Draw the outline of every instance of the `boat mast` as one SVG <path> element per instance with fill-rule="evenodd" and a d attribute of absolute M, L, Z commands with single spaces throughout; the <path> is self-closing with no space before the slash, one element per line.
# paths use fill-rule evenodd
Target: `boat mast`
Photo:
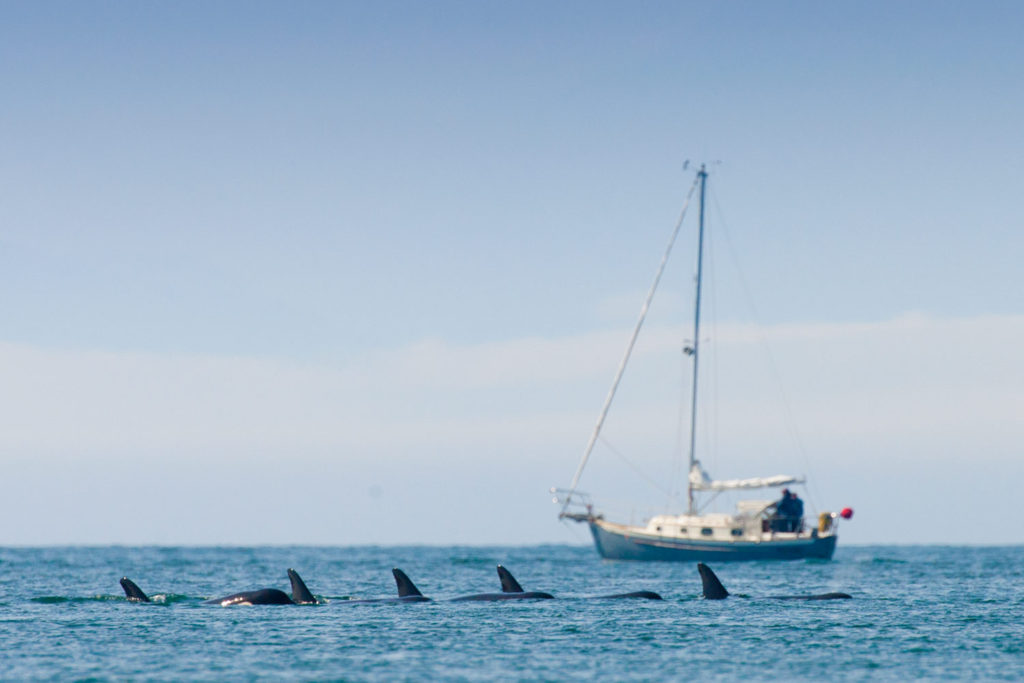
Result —
<path fill-rule="evenodd" d="M 699 222 L 698 241 L 698 251 L 696 281 L 696 299 L 695 304 L 693 344 L 687 349 L 693 360 L 692 383 L 690 436 L 689 455 L 689 466 L 687 474 L 688 502 L 688 514 L 692 515 L 696 514 L 693 485 L 688 476 L 696 462 L 695 448 L 696 434 L 698 371 L 698 353 L 700 334 L 700 323 L 703 255 L 705 205 L 705 190 L 707 173 L 703 164 L 698 174 L 700 184 Z"/>

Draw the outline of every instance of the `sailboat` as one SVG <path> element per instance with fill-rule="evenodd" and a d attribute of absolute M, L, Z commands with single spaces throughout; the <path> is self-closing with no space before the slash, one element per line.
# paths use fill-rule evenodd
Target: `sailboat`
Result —
<path fill-rule="evenodd" d="M 670 240 L 593 432 L 568 489 L 552 489 L 555 502 L 561 505 L 559 519 L 587 523 L 599 554 L 607 559 L 672 561 L 777 560 L 811 558 L 831 559 L 838 541 L 838 518 L 851 518 L 852 510 L 846 507 L 838 514 L 824 511 L 816 517 L 803 518 L 801 502 L 795 513 L 792 506 L 762 499 L 738 501 L 733 513 L 705 512 L 700 508 L 701 496 L 729 491 L 748 491 L 793 486 L 806 483 L 803 477 L 783 475 L 714 481 L 703 469 L 696 453 L 698 380 L 704 248 L 705 199 L 708 174 L 703 164 L 696 176 L 684 209 Z M 699 189 L 699 222 L 697 234 L 697 271 L 695 281 L 695 310 L 692 342 L 683 350 L 692 359 L 687 507 L 685 512 L 653 515 L 640 524 L 609 521 L 596 509 L 589 496 L 578 489 L 581 476 L 594 448 L 681 226 L 694 191 Z M 790 495 L 786 488 L 784 498 Z"/>

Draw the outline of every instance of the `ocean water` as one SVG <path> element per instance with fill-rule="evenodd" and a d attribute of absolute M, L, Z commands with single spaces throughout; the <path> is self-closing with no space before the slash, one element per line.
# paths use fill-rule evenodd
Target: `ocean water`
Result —
<path fill-rule="evenodd" d="M 1024 679 L 1024 547 L 841 547 L 833 560 L 711 565 L 733 596 L 723 601 L 703 601 L 695 564 L 607 562 L 588 547 L 73 547 L 0 549 L 0 679 L 71 679 L 514 680 L 626 680 L 795 679 L 801 680 Z M 268 586 L 289 591 L 286 569 L 293 566 L 326 604 L 314 606 L 257 606 L 224 608 L 200 604 L 202 599 Z M 507 565 L 525 589 L 552 592 L 557 600 L 494 603 L 441 601 L 458 595 L 499 590 L 495 564 Z M 394 596 L 391 567 L 402 567 L 434 603 L 346 605 L 346 598 Z M 813 602 L 771 600 L 770 595 L 847 591 L 854 599 Z M 642 589 L 660 592 L 666 600 L 589 600 L 586 596 Z M 156 601 L 149 604 L 128 603 L 117 580 L 127 574 Z"/>

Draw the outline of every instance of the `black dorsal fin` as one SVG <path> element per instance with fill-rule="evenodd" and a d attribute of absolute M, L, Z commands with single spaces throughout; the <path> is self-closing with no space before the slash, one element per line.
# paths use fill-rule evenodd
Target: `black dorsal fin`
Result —
<path fill-rule="evenodd" d="M 729 594 L 714 572 L 706 565 L 702 563 L 698 563 L 698 570 L 701 576 L 703 597 L 711 600 L 725 599 Z"/>
<path fill-rule="evenodd" d="M 507 593 L 520 593 L 524 592 L 522 587 L 506 568 L 501 565 L 497 565 L 497 570 L 501 584 L 502 592 Z"/>
<path fill-rule="evenodd" d="M 422 594 L 407 575 L 400 568 L 393 568 L 393 574 L 396 581 L 399 597 L 418 596 L 422 597 Z"/>
<path fill-rule="evenodd" d="M 120 583 L 129 601 L 146 602 L 150 602 L 150 598 L 132 581 L 127 577 L 121 577 Z"/>
<path fill-rule="evenodd" d="M 297 604 L 316 604 L 317 600 L 311 593 L 302 579 L 294 569 L 289 568 L 287 571 L 291 584 L 292 594 L 292 600 Z"/>

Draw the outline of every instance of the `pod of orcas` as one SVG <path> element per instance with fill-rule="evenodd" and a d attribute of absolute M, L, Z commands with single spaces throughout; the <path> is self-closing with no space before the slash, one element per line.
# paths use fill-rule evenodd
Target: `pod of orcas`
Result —
<path fill-rule="evenodd" d="M 292 591 L 291 596 L 278 589 L 267 588 L 236 593 L 220 598 L 205 600 L 204 604 L 227 606 L 245 605 L 314 604 L 319 603 L 295 569 L 287 569 Z M 525 591 L 511 573 L 501 564 L 497 568 L 502 592 L 479 593 L 450 598 L 451 602 L 472 601 L 495 601 L 553 599 L 553 594 L 537 591 Z M 432 601 L 424 595 L 399 567 L 392 570 L 395 579 L 398 593 L 395 597 L 344 600 L 343 604 L 409 603 Z M 120 582 L 128 600 L 135 602 L 151 602 L 150 598 L 129 577 L 123 577 Z M 594 599 L 639 599 L 662 600 L 661 596 L 651 591 L 637 591 L 609 595 L 593 596 Z"/>
<path fill-rule="evenodd" d="M 287 572 L 291 585 L 291 596 L 278 589 L 269 588 L 235 593 L 221 598 L 206 600 L 204 604 L 224 606 L 249 605 L 302 605 L 315 604 L 319 602 L 296 571 L 290 567 Z M 453 602 L 474 601 L 499 601 L 553 599 L 553 594 L 537 591 L 526 591 L 504 566 L 498 564 L 497 568 L 502 592 L 494 592 L 471 594 L 448 599 Z M 343 604 L 413 603 L 432 601 L 423 594 L 400 568 L 393 568 L 397 589 L 397 597 L 345 600 Z M 706 564 L 698 563 L 698 571 L 702 581 L 702 598 L 710 600 L 721 600 L 727 598 L 730 594 L 712 570 Z M 849 599 L 853 596 L 846 593 L 833 592 L 809 595 L 768 596 L 769 599 L 792 600 L 820 600 Z M 120 583 L 129 601 L 138 602 L 151 602 L 150 598 L 129 577 L 121 577 Z M 651 591 L 635 591 L 608 595 L 588 596 L 592 599 L 636 599 L 663 600 L 659 594 Z"/>

